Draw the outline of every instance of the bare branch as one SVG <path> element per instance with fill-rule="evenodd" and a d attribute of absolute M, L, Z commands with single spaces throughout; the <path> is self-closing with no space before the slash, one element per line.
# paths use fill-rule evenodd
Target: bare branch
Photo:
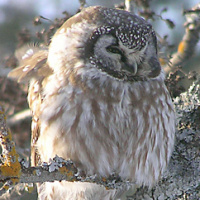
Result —
<path fill-rule="evenodd" d="M 125 7 L 126 11 L 131 12 L 133 13 L 134 11 L 135 6 L 135 2 L 132 0 L 125 0 Z"/>
<path fill-rule="evenodd" d="M 7 123 L 9 127 L 11 127 L 22 122 L 26 120 L 31 120 L 31 111 L 29 109 L 25 109 L 27 110 L 22 110 L 24 111 L 20 112 L 17 113 L 7 120 Z"/>
<path fill-rule="evenodd" d="M 60 157 L 56 156 L 53 160 L 50 160 L 50 163 L 44 163 L 40 166 L 34 167 L 26 167 L 27 163 L 22 160 L 20 163 L 22 167 L 21 174 L 19 178 L 19 182 L 22 183 L 39 183 L 46 182 L 61 181 L 63 180 L 71 182 L 77 181 L 84 182 L 96 183 L 104 186 L 108 189 L 118 188 L 121 184 L 132 184 L 128 182 L 125 182 L 127 183 L 120 181 L 122 180 L 118 176 L 114 174 L 112 175 L 108 178 L 101 177 L 96 175 L 90 176 L 85 176 L 78 172 L 78 170 L 75 166 L 71 160 L 67 160 L 67 161 Z M 2 181 L 10 179 L 15 179 L 19 177 L 13 176 L 5 176 L 1 174 L 0 175 L 0 180 Z"/>
<path fill-rule="evenodd" d="M 5 176 L 1 174 L 0 175 L 0 180 L 3 181 L 8 180 L 4 186 L 0 191 L 0 195 L 4 194 L 6 191 L 4 188 L 8 189 L 12 187 L 13 183 L 12 184 L 12 180 L 18 180 L 19 183 L 39 183 L 46 182 L 61 181 L 63 180 L 71 182 L 77 181 L 84 182 L 96 183 L 97 184 L 102 185 L 108 189 L 115 189 L 125 187 L 129 187 L 134 184 L 127 181 L 123 182 L 118 175 L 114 174 L 108 177 L 107 178 L 98 176 L 99 175 L 86 176 L 82 175 L 85 173 L 79 173 L 72 161 L 68 160 L 67 161 L 57 156 L 52 160 L 51 159 L 49 164 L 45 163 L 44 162 L 41 166 L 33 167 L 29 167 L 25 166 L 28 165 L 22 159 L 20 163 L 22 167 L 20 175 L 20 177 L 14 176 Z"/>
<path fill-rule="evenodd" d="M 80 9 L 84 8 L 84 7 L 86 4 L 86 0 L 79 0 L 80 5 Z"/>
<path fill-rule="evenodd" d="M 186 10 L 182 13 L 186 16 L 186 21 L 184 25 L 185 27 L 185 33 L 180 43 L 179 44 L 177 52 L 172 55 L 172 59 L 170 61 L 171 64 L 165 68 L 165 71 L 168 73 L 173 69 L 176 67 L 181 65 L 190 58 L 194 53 L 196 45 L 199 40 L 200 30 L 200 14 L 199 16 L 200 8 L 200 4 L 197 4 L 195 7 L 190 10 Z"/>

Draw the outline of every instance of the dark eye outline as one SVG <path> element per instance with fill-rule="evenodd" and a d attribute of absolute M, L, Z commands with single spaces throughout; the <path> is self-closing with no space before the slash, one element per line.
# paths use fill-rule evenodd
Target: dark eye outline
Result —
<path fill-rule="evenodd" d="M 115 46 L 111 46 L 113 45 L 106 47 L 106 49 L 107 51 L 115 54 L 119 54 L 122 55 L 122 51 L 121 51 Z"/>
<path fill-rule="evenodd" d="M 126 58 L 123 52 L 121 50 L 120 51 L 118 47 L 111 45 L 106 48 L 107 51 L 115 54 L 119 54 L 121 56 L 121 60 L 122 62 L 126 62 Z"/>

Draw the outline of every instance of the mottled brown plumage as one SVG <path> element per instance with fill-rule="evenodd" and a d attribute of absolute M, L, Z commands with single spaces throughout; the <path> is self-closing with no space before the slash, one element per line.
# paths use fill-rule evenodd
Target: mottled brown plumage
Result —
<path fill-rule="evenodd" d="M 98 174 L 106 177 L 114 172 L 120 175 L 123 180 L 130 180 L 139 185 L 153 186 L 158 180 L 168 164 L 174 146 L 174 113 L 171 99 L 164 82 L 164 74 L 157 57 L 156 37 L 151 25 L 141 18 L 124 11 L 106 8 L 97 6 L 88 8 L 66 21 L 53 37 L 49 48 L 31 48 L 22 60 L 21 66 L 9 74 L 13 77 L 18 77 L 20 81 L 30 81 L 28 100 L 33 115 L 32 130 L 32 164 L 37 165 L 41 162 L 47 162 L 56 155 L 73 160 L 78 167 L 89 175 Z M 44 183 L 39 188 L 39 199 L 63 200 L 68 199 L 73 200 L 84 199 L 91 200 L 114 199 L 119 198 L 122 191 L 108 190 L 99 185 L 88 183 L 71 183 L 63 181 L 62 182 Z"/>

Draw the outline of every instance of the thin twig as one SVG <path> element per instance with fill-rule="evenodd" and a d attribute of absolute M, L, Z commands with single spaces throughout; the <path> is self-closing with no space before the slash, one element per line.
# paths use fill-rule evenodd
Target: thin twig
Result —
<path fill-rule="evenodd" d="M 134 10 L 136 6 L 135 2 L 132 0 L 125 0 L 125 7 L 126 11 L 133 13 L 134 13 Z"/>
<path fill-rule="evenodd" d="M 8 118 L 7 123 L 9 127 L 11 127 L 21 123 L 22 122 L 27 120 L 31 120 L 31 113 L 30 109 L 25 109 L 27 110 L 24 110 L 13 115 L 12 117 Z"/>

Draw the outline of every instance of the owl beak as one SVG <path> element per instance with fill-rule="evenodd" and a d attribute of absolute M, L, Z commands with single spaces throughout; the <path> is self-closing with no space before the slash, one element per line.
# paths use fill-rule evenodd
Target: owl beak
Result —
<path fill-rule="evenodd" d="M 138 66 L 136 62 L 131 65 L 133 70 L 133 71 L 134 76 L 137 72 L 138 68 Z"/>
<path fill-rule="evenodd" d="M 131 64 L 127 63 L 124 63 L 123 67 L 122 65 L 123 71 L 125 71 L 131 73 L 133 75 L 135 75 L 137 72 L 138 67 L 136 62 L 135 62 Z"/>

